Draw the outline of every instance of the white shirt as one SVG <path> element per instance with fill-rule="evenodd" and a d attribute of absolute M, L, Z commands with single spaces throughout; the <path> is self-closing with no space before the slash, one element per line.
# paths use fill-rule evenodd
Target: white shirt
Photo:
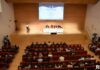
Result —
<path fill-rule="evenodd" d="M 60 56 L 59 59 L 60 61 L 64 61 L 65 58 L 62 56 Z"/>
<path fill-rule="evenodd" d="M 66 50 L 65 48 L 66 52 L 70 52 L 70 50 L 66 48 Z"/>
<path fill-rule="evenodd" d="M 53 57 L 53 55 L 52 54 L 48 54 L 48 57 Z"/>
<path fill-rule="evenodd" d="M 69 68 L 73 68 L 73 65 L 69 64 L 66 66 Z"/>
<path fill-rule="evenodd" d="M 42 58 L 38 58 L 38 62 L 43 62 L 43 59 Z"/>
<path fill-rule="evenodd" d="M 78 60 L 86 60 L 84 59 L 86 58 L 82 57 Z"/>
<path fill-rule="evenodd" d="M 96 65 L 96 69 L 100 69 L 100 65 Z"/>

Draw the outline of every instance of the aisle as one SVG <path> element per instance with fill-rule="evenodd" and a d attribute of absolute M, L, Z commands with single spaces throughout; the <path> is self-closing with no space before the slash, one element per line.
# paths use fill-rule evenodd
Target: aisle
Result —
<path fill-rule="evenodd" d="M 18 67 L 22 59 L 22 56 L 24 52 L 24 50 L 25 46 L 23 49 L 23 45 L 22 48 L 21 46 L 18 53 L 15 57 L 15 58 L 11 64 L 9 70 L 18 70 Z"/>

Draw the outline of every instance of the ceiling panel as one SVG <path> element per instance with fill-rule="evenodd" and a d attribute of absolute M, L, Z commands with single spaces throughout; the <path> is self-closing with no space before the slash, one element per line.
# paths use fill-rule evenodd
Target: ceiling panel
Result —
<path fill-rule="evenodd" d="M 46 2 L 61 2 L 69 4 L 93 4 L 97 3 L 98 0 L 6 0 L 6 1 L 14 3 L 33 3 Z"/>

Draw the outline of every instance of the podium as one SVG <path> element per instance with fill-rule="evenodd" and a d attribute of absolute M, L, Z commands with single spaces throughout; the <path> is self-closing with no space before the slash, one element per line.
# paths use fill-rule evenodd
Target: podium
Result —
<path fill-rule="evenodd" d="M 54 32 L 52 33 L 50 34 L 52 35 L 56 35 L 58 33 Z"/>

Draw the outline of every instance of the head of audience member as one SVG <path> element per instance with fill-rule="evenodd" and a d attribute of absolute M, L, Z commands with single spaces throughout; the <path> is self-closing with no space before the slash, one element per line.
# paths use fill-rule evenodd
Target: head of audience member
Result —
<path fill-rule="evenodd" d="M 26 48 L 24 55 L 28 55 L 29 53 L 29 52 Z"/>
<path fill-rule="evenodd" d="M 73 66 L 71 62 L 69 64 L 68 62 L 67 68 L 73 68 Z"/>
<path fill-rule="evenodd" d="M 85 57 L 80 57 L 79 60 L 85 60 Z"/>
<path fill-rule="evenodd" d="M 49 25 L 46 25 L 46 28 L 49 28 Z"/>
<path fill-rule="evenodd" d="M 66 63 L 62 63 L 62 67 L 65 68 L 67 67 L 67 64 Z"/>
<path fill-rule="evenodd" d="M 90 60 L 95 60 L 94 56 L 92 56 L 91 55 Z"/>
<path fill-rule="evenodd" d="M 38 53 L 36 52 L 34 52 L 34 56 L 38 56 Z"/>
<path fill-rule="evenodd" d="M 35 45 L 39 45 L 38 41 L 37 43 L 36 41 Z"/>
<path fill-rule="evenodd" d="M 39 53 L 39 58 L 42 58 L 43 56 L 43 54 L 41 53 Z"/>
<path fill-rule="evenodd" d="M 79 68 L 80 66 L 78 62 L 77 62 L 73 64 L 74 66 L 74 68 Z"/>
<path fill-rule="evenodd" d="M 54 28 L 54 25 L 51 25 L 51 28 Z"/>
<path fill-rule="evenodd" d="M 32 41 L 31 47 L 35 46 L 34 45 L 34 43 Z"/>
<path fill-rule="evenodd" d="M 47 43 L 48 47 L 49 46 L 52 44 L 49 40 Z"/>
<path fill-rule="evenodd" d="M 70 52 L 70 49 L 66 48 L 65 49 L 66 52 Z"/>
<path fill-rule="evenodd" d="M 36 56 L 33 56 L 34 61 L 36 58 Z"/>
<path fill-rule="evenodd" d="M 59 49 L 61 53 L 63 50 L 63 48 L 61 47 Z"/>
<path fill-rule="evenodd" d="M 55 49 L 58 51 L 56 52 L 61 52 L 60 49 L 60 48 Z"/>
<path fill-rule="evenodd" d="M 62 65 L 60 64 L 55 64 L 55 68 L 62 68 Z"/>

